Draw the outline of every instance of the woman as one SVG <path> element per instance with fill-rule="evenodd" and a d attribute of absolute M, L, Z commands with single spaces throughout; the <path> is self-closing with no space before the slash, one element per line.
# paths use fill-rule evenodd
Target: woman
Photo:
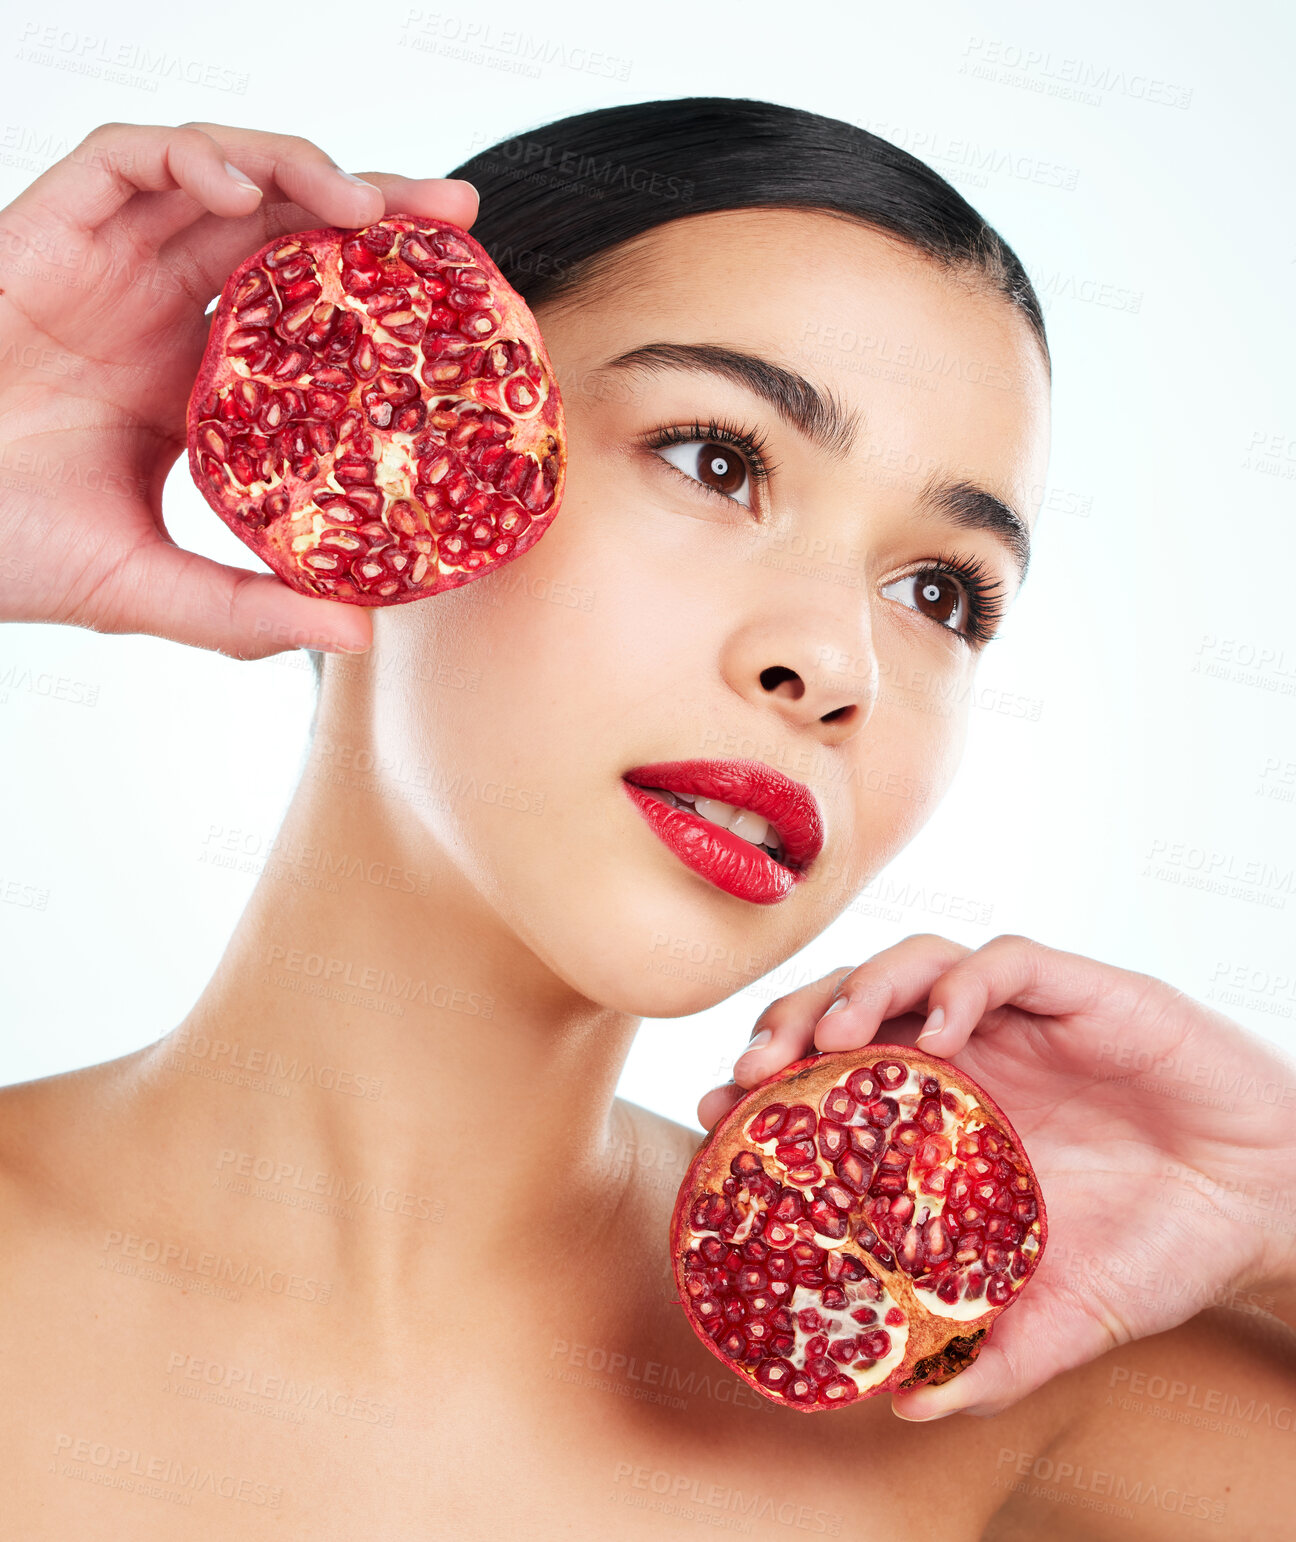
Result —
<path fill-rule="evenodd" d="M 561 383 L 571 436 L 562 513 L 536 548 L 499 572 L 415 606 L 368 615 L 192 558 L 164 541 L 156 509 L 204 336 L 203 308 L 241 258 L 275 233 L 325 222 L 359 226 L 389 209 L 470 222 L 471 189 L 379 175 L 358 186 L 307 143 L 214 125 L 102 128 L 2 214 L 5 326 L 85 356 L 75 394 L 4 382 L 5 437 L 134 479 L 139 496 L 93 501 L 18 490 L 7 505 L 10 556 L 39 528 L 46 558 L 6 595 L 6 615 L 160 633 L 246 655 L 302 645 L 342 655 L 325 660 L 314 737 L 278 849 L 328 851 L 337 889 L 294 884 L 291 854 L 262 877 L 211 982 L 184 1022 L 141 1053 L 2 1094 L 4 1443 L 17 1534 L 131 1536 L 221 1536 L 674 1536 L 699 1523 L 746 1533 L 1015 1538 L 1259 1535 L 1285 1490 L 1280 1410 L 1293 1400 L 1291 1235 L 1233 1196 L 1260 1173 L 1282 1194 L 1296 1173 L 1287 1096 L 1192 1100 L 1218 1069 L 1289 1090 L 1291 1070 L 1227 1020 L 1152 979 L 1006 937 L 976 951 L 920 936 L 777 1000 L 762 1015 L 734 1078 L 747 1087 L 804 1053 L 892 1037 L 955 1056 L 1008 1110 L 1032 1155 L 1050 1205 L 1051 1243 L 1039 1272 L 973 1367 L 948 1384 L 803 1420 L 752 1395 L 699 1345 L 673 1300 L 663 1236 L 694 1134 L 613 1097 L 639 1017 L 691 1014 L 740 989 L 815 938 L 921 826 L 955 771 L 965 723 L 924 694 L 966 702 L 978 657 L 1020 581 L 1047 454 L 1048 357 L 1036 299 L 1014 255 L 946 183 L 911 157 L 850 126 L 762 103 L 702 99 L 596 111 L 483 153 L 459 170 L 484 194 L 475 232 L 534 306 Z M 624 775 L 667 760 L 718 778 L 771 769 L 816 804 L 824 843 L 808 869 L 753 894 L 724 862 L 697 868 L 660 841 Z M 831 340 L 849 330 L 911 344 L 914 358 L 978 360 L 978 369 L 864 376 Z M 669 968 L 677 940 L 726 960 L 704 981 Z M 789 560 L 804 541 L 829 554 L 830 582 Z M 702 1100 L 707 1125 L 738 1095 L 733 1085 Z M 1131 1081 L 1150 1055 L 1169 1094 Z M 923 1426 L 958 1408 L 989 1416 Z"/>

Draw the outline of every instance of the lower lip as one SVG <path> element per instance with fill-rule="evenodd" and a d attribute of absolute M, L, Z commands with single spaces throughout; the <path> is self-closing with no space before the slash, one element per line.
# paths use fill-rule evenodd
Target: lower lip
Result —
<path fill-rule="evenodd" d="M 775 904 L 789 897 L 801 876 L 777 862 L 748 841 L 684 810 L 665 804 L 633 784 L 623 781 L 623 787 L 658 838 L 691 870 L 716 887 L 740 899 L 757 904 Z"/>

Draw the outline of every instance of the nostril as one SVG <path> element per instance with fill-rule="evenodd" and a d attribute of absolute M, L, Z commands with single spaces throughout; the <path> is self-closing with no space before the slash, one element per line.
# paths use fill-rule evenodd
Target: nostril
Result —
<path fill-rule="evenodd" d="M 847 704 L 823 715 L 821 721 L 825 723 L 834 723 L 845 720 L 856 710 L 854 704 Z"/>
<path fill-rule="evenodd" d="M 778 691 L 794 700 L 798 700 L 805 694 L 805 685 L 794 671 L 782 666 L 771 666 L 762 671 L 759 678 L 763 688 L 772 693 Z M 790 682 L 792 686 L 790 690 L 782 691 L 781 687 Z"/>

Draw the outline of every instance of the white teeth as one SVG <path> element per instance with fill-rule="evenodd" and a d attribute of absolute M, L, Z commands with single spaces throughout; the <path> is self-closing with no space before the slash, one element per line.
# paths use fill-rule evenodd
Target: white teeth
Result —
<path fill-rule="evenodd" d="M 731 833 L 739 835 L 757 845 L 763 844 L 766 840 L 769 828 L 768 821 L 749 811 L 740 809 L 728 827 Z"/>
<path fill-rule="evenodd" d="M 724 802 L 706 797 L 696 797 L 694 804 L 695 812 L 703 818 L 725 829 L 729 829 L 738 811 L 735 807 Z"/>
<path fill-rule="evenodd" d="M 751 811 L 738 808 L 721 801 L 691 794 L 680 794 L 655 788 L 641 789 L 668 806 L 681 807 L 763 849 L 778 860 L 782 861 L 782 844 L 777 833 L 766 820 Z"/>

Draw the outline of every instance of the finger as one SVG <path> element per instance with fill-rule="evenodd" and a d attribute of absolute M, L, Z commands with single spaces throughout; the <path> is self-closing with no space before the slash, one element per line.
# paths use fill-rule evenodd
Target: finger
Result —
<path fill-rule="evenodd" d="M 118 575 L 116 592 L 102 597 L 106 622 L 95 624 L 113 632 L 140 632 L 246 659 L 262 658 L 294 648 L 309 648 L 332 652 L 364 652 L 372 645 L 372 620 L 366 609 L 299 594 L 276 578 L 213 562 L 161 540 L 143 549 Z"/>
<path fill-rule="evenodd" d="M 967 947 L 936 935 L 922 934 L 905 939 L 856 967 L 843 981 L 837 999 L 813 1030 L 813 1045 L 823 1052 L 860 1047 L 870 1042 L 883 1021 L 907 1013 L 926 1001 L 930 986 L 956 962 L 971 952 Z"/>
<path fill-rule="evenodd" d="M 1066 1293 L 1023 1297 L 995 1327 L 973 1364 L 940 1386 L 921 1387 L 892 1395 L 892 1412 L 909 1421 L 926 1421 L 957 1412 L 991 1415 L 1004 1411 L 1060 1374 L 1090 1361 L 1128 1339 L 1128 1334 L 1105 1326 Z"/>
<path fill-rule="evenodd" d="M 292 224 L 303 219 L 352 228 L 381 217 L 384 207 L 382 190 L 340 169 L 321 148 L 302 138 L 208 124 L 169 126 L 109 124 L 95 130 L 82 144 L 35 181 L 0 217 L 38 252 L 60 247 L 63 260 L 108 221 L 126 211 L 131 243 L 138 249 L 154 250 L 208 213 L 226 220 L 257 214 L 265 195 L 280 193 L 294 206 Z M 225 271 L 248 250 L 249 228 L 239 225 Z M 280 231 L 270 228 L 274 215 L 264 215 L 256 225 L 267 240 Z"/>
<path fill-rule="evenodd" d="M 407 214 L 418 218 L 443 219 L 466 229 L 476 220 L 479 210 L 479 196 L 475 187 L 467 181 L 432 177 L 424 178 L 411 178 L 380 172 L 366 172 L 361 174 L 365 180 L 379 187 L 385 198 L 385 212 L 389 214 Z"/>
<path fill-rule="evenodd" d="M 722 1086 L 705 1093 L 698 1106 L 697 1118 L 704 1129 L 710 1131 L 742 1097 L 746 1090 L 730 1082 Z"/>
<path fill-rule="evenodd" d="M 322 216 L 293 202 L 275 202 L 270 196 L 249 220 L 238 221 L 204 219 L 195 224 L 180 218 L 171 219 L 176 233 L 162 248 L 161 257 L 192 274 L 192 287 L 207 295 L 221 292 L 230 273 L 255 250 L 280 236 L 320 225 Z M 376 212 L 364 219 L 323 221 L 350 228 L 380 218 L 386 213 L 448 221 L 465 228 L 478 216 L 478 194 L 471 184 L 453 179 L 411 179 L 378 173 L 372 176 L 381 204 Z M 151 233 L 156 237 L 162 222 L 154 219 Z"/>
<path fill-rule="evenodd" d="M 4 211 L 6 220 L 38 219 L 42 231 L 87 236 L 120 212 L 133 199 L 143 193 L 183 192 L 191 220 L 205 209 L 227 218 L 247 214 L 257 207 L 262 193 L 245 169 L 227 164 L 227 153 L 217 141 L 196 125 L 172 126 L 106 124 L 93 131 L 83 142 L 39 177 Z"/>
<path fill-rule="evenodd" d="M 131 208 L 131 228 L 142 246 L 161 250 L 167 260 L 182 254 L 202 273 L 201 287 L 215 289 L 224 285 L 224 274 L 276 237 L 328 223 L 317 211 L 275 196 L 274 183 L 266 182 L 264 201 L 239 225 L 207 218 L 183 193 L 136 201 L 146 206 L 138 213 Z M 339 219 L 331 222 L 349 230 L 390 214 L 409 214 L 417 219 L 443 219 L 465 230 L 477 219 L 478 189 L 453 177 L 400 177 L 381 171 L 366 171 L 361 179 L 384 197 L 375 213 L 365 213 L 363 219 Z M 350 177 L 350 173 L 336 169 L 339 177 Z"/>
<path fill-rule="evenodd" d="M 850 973 L 851 966 L 844 966 L 770 1003 L 757 1017 L 748 1046 L 735 1062 L 732 1075 L 735 1082 L 748 1089 L 811 1052 L 814 1024 L 835 993 L 840 981 Z"/>
<path fill-rule="evenodd" d="M 157 250 L 193 227 L 205 214 L 254 216 L 234 228 L 212 219 L 189 237 L 196 244 L 206 244 L 219 235 L 231 242 L 229 266 L 284 231 L 322 225 L 357 228 L 380 218 L 385 210 L 383 189 L 340 168 L 322 148 L 298 136 L 269 134 L 214 125 L 189 125 L 177 130 L 167 158 L 184 193 L 137 200 L 125 214 L 138 245 Z M 241 180 L 255 191 L 244 206 L 233 211 L 213 206 L 193 174 L 194 163 L 209 171 L 214 157 L 227 181 Z"/>
<path fill-rule="evenodd" d="M 1122 970 L 1076 954 L 1054 950 L 1025 937 L 1010 935 L 998 937 L 953 965 L 931 988 L 928 998 L 929 1018 L 920 1040 L 923 1050 L 948 1057 L 963 1047 L 984 1015 L 1008 1002 L 1027 1012 L 1051 1016 L 1101 1010 L 1127 1022 L 1137 1010 L 1145 1018 L 1161 992 L 1171 996 L 1170 988 L 1148 976 Z"/>

